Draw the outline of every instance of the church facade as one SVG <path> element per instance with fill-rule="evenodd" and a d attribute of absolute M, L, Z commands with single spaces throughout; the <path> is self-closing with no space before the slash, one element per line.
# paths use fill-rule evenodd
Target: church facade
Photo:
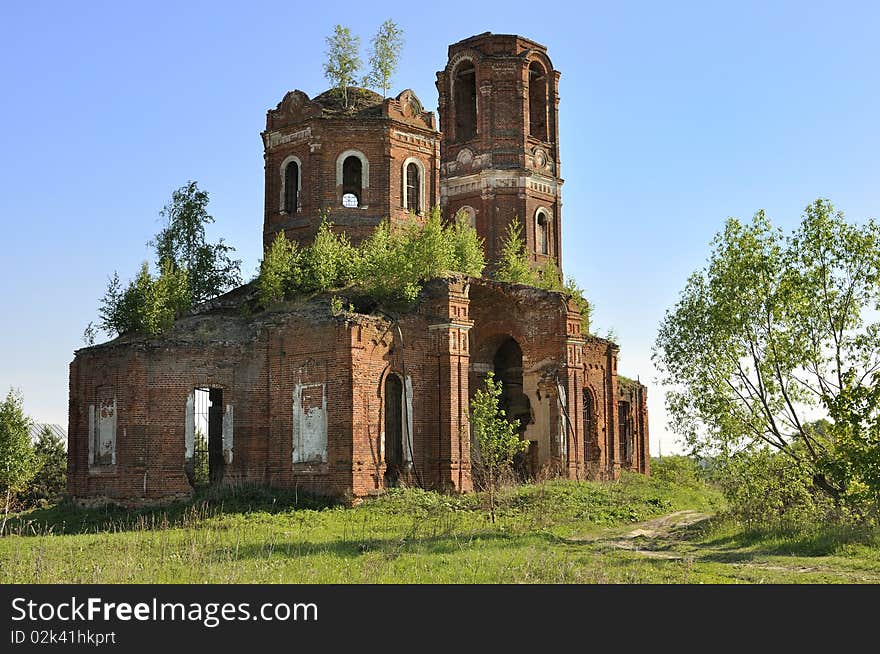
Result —
<path fill-rule="evenodd" d="M 647 387 L 617 374 L 618 345 L 581 331 L 581 314 L 563 293 L 453 274 L 427 282 L 414 309 L 402 315 L 332 311 L 329 295 L 258 308 L 252 283 L 199 306 L 160 337 L 129 335 L 78 351 L 70 367 L 68 492 L 81 503 L 148 504 L 189 497 L 199 485 L 256 483 L 348 498 L 372 495 L 399 483 L 458 493 L 474 489 L 469 401 L 491 370 L 502 381 L 507 414 L 518 419 L 529 450 L 515 463 L 522 478 L 553 474 L 576 479 L 615 478 L 622 469 L 649 473 Z M 394 229 L 440 205 L 444 218 L 465 214 L 483 240 L 489 265 L 496 259 L 508 223 L 516 217 L 523 223 L 528 256 L 535 265 L 561 260 L 561 180 L 558 144 L 558 74 L 543 46 L 519 36 L 485 33 L 450 45 L 447 66 L 437 74 L 440 127 L 410 89 L 391 99 L 350 87 L 348 103 L 331 90 L 312 99 L 297 89 L 268 112 L 263 139 L 265 158 L 264 246 L 281 233 L 305 245 L 314 237 L 323 216 L 358 244 L 385 218 Z"/>

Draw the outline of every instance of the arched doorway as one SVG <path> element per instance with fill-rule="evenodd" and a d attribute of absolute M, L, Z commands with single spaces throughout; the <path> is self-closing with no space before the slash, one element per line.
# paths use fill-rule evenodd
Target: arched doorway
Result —
<path fill-rule="evenodd" d="M 402 404 L 403 388 L 401 379 L 397 374 L 389 373 L 386 377 L 384 385 L 384 451 L 386 468 L 385 475 L 385 488 L 397 486 L 404 468 L 403 419 L 403 409 Z"/>
<path fill-rule="evenodd" d="M 493 358 L 493 367 L 496 380 L 500 381 L 502 385 L 502 392 L 500 400 L 500 408 L 504 409 L 507 419 L 518 419 L 520 423 L 519 430 L 520 436 L 524 437 L 526 426 L 532 422 L 531 403 L 523 391 L 523 374 L 522 351 L 516 340 L 508 337 L 498 348 Z M 537 452 L 534 442 L 528 451 L 516 457 L 513 466 L 521 478 L 528 478 L 535 475 L 537 462 Z"/>

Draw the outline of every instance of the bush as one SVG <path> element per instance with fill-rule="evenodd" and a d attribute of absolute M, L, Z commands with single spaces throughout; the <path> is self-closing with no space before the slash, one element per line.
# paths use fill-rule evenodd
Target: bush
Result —
<path fill-rule="evenodd" d="M 658 480 L 685 487 L 694 488 L 701 486 L 704 480 L 704 476 L 698 462 L 692 457 L 676 455 L 659 458 L 651 458 L 651 476 Z"/>
<path fill-rule="evenodd" d="M 148 263 L 144 261 L 138 274 L 124 290 L 117 274 L 114 275 L 101 302 L 99 326 L 106 332 L 120 334 L 131 332 L 158 334 L 170 328 L 175 318 L 188 311 L 191 306 L 187 269 L 175 267 L 170 260 L 163 260 L 160 265 L 160 274 L 155 279 L 150 272 Z"/>
<path fill-rule="evenodd" d="M 555 259 L 549 258 L 537 269 L 533 269 L 525 253 L 525 240 L 522 233 L 522 225 L 516 217 L 507 226 L 497 267 L 493 275 L 496 280 L 510 283 L 525 284 L 551 291 L 564 293 L 573 300 L 581 315 L 581 330 L 584 335 L 589 333 L 592 308 L 583 291 L 572 278 L 564 280 Z"/>
<path fill-rule="evenodd" d="M 296 242 L 288 241 L 283 231 L 278 233 L 262 260 L 257 284 L 260 301 L 265 306 L 281 301 L 285 295 L 294 291 L 300 284 L 302 279 L 301 258 L 301 252 Z"/>
<path fill-rule="evenodd" d="M 383 221 L 360 247 L 353 247 L 345 235 L 336 235 L 326 218 L 322 223 L 312 244 L 301 249 L 279 234 L 264 256 L 257 285 L 261 303 L 267 306 L 297 292 L 311 293 L 352 286 L 377 301 L 412 302 L 418 297 L 423 282 L 452 271 L 479 277 L 485 265 L 481 241 L 472 227 L 459 219 L 450 225 L 443 225 L 438 208 L 433 208 L 424 225 L 414 221 L 403 230 L 393 233 L 388 221 Z"/>
<path fill-rule="evenodd" d="M 812 478 L 787 455 L 764 448 L 752 451 L 742 451 L 734 454 L 719 464 L 717 476 L 728 503 L 728 515 L 747 529 L 798 532 L 808 531 L 819 525 L 831 522 L 847 522 L 851 517 L 845 510 L 835 505 L 826 494 L 814 486 Z"/>
<path fill-rule="evenodd" d="M 303 250 L 301 259 L 302 273 L 300 288 L 306 292 L 318 292 L 346 286 L 352 281 L 358 268 L 359 253 L 345 234 L 338 235 L 333 232 L 330 224 L 325 217 L 322 221 L 314 240 L 311 245 Z"/>
<path fill-rule="evenodd" d="M 525 255 L 525 241 L 522 234 L 522 226 L 518 218 L 514 217 L 507 227 L 494 277 L 499 281 L 521 284 L 538 285 L 538 279 L 537 275 L 530 265 Z"/>
<path fill-rule="evenodd" d="M 26 491 L 21 495 L 20 500 L 27 505 L 44 507 L 59 502 L 63 497 L 66 491 L 66 483 L 67 455 L 64 441 L 47 427 L 43 427 L 34 446 L 34 452 L 39 470 Z"/>

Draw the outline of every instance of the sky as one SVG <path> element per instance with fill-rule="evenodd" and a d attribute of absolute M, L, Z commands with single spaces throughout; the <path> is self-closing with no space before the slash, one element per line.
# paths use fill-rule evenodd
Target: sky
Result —
<path fill-rule="evenodd" d="M 710 241 L 729 215 L 746 220 L 761 208 L 781 228 L 792 229 L 811 200 L 827 197 L 854 222 L 880 215 L 880 5 L 875 2 L 609 2 L 595 3 L 455 2 L 383 5 L 376 2 L 45 2 L 2 2 L 0 27 L 0 267 L 4 304 L 0 317 L 0 389 L 20 388 L 26 412 L 38 422 L 67 424 L 68 367 L 114 270 L 126 281 L 152 253 L 147 243 L 161 227 L 159 213 L 175 189 L 193 179 L 210 194 L 210 240 L 221 237 L 236 248 L 246 280 L 255 274 L 261 253 L 264 179 L 261 135 L 267 111 L 296 87 L 313 97 L 330 86 L 323 77 L 324 39 L 339 22 L 361 37 L 363 50 L 381 22 L 390 17 L 404 30 L 405 44 L 392 93 L 412 87 L 427 109 L 437 111 L 435 72 L 445 67 L 448 45 L 481 32 L 517 33 L 546 45 L 555 68 L 561 72 L 559 115 L 563 186 L 563 267 L 579 282 L 594 305 L 593 325 L 600 334 L 612 328 L 621 345 L 620 372 L 648 384 L 652 455 L 683 450 L 667 420 L 650 354 L 659 324 L 692 273 L 705 263 Z"/>

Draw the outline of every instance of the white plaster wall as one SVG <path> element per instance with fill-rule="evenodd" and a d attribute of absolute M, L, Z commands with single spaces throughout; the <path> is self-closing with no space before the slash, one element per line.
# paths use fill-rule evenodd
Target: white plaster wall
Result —
<path fill-rule="evenodd" d="M 293 399 L 293 463 L 326 463 L 328 459 L 327 448 L 327 406 L 326 389 L 324 384 L 309 384 L 305 385 L 297 383 L 294 388 Z M 322 396 L 321 407 L 313 407 L 304 411 L 302 404 L 302 394 L 304 389 L 320 388 Z"/>

